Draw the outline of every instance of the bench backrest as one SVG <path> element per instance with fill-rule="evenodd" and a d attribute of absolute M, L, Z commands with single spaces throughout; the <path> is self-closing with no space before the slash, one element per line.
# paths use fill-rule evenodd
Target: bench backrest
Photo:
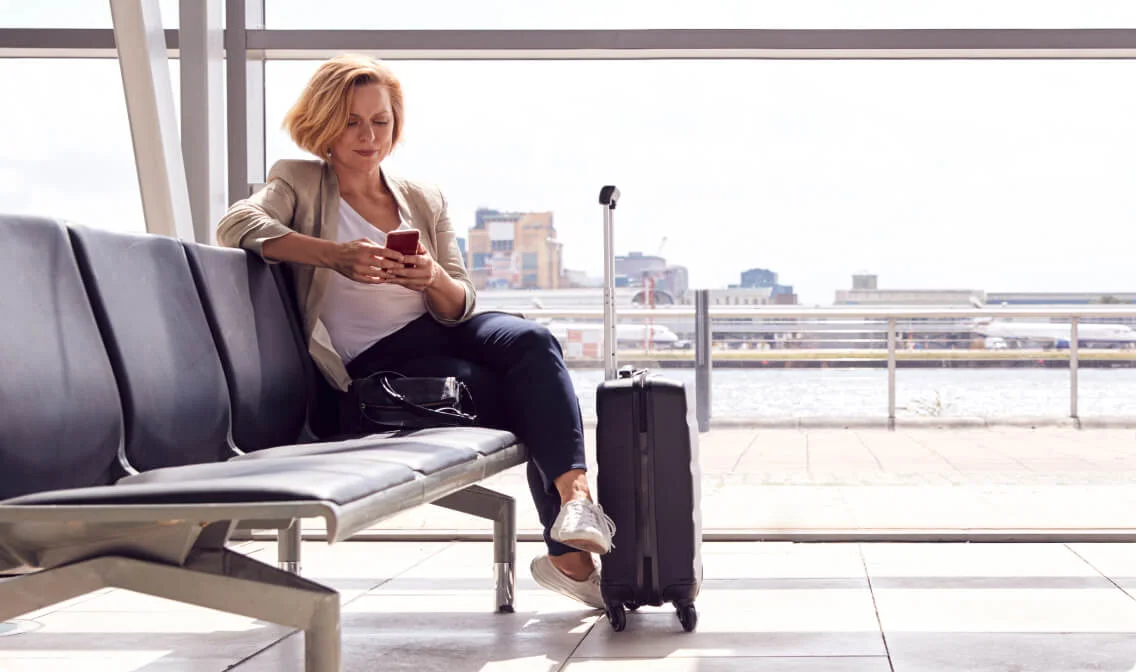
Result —
<path fill-rule="evenodd" d="M 0 499 L 47 490 L 109 484 L 121 473 L 117 462 L 124 433 L 116 381 L 76 264 L 66 229 L 58 222 L 36 217 L 0 216 L 0 267 L 4 272 L 4 282 L 0 283 Z"/>
<path fill-rule="evenodd" d="M 309 356 L 302 349 L 297 325 L 293 324 L 271 268 L 256 255 L 240 250 L 186 243 L 185 248 L 221 356 L 232 402 L 232 435 L 238 449 L 249 451 L 297 442 L 303 435 L 308 404 L 308 380 L 305 368 Z"/>
<path fill-rule="evenodd" d="M 165 236 L 117 233 L 71 225 L 71 240 L 118 383 L 125 424 L 126 458 L 133 467 L 142 471 L 166 466 L 219 461 L 232 455 L 228 441 L 230 416 L 227 386 L 214 341 L 181 243 Z"/>

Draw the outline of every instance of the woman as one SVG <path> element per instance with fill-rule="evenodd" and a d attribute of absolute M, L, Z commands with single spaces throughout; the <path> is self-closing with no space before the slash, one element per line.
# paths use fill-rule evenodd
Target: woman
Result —
<path fill-rule="evenodd" d="M 580 409 L 557 341 L 540 325 L 503 313 L 474 314 L 475 290 L 467 274 L 446 209 L 446 200 L 436 188 L 389 175 L 380 165 L 398 143 L 404 126 L 403 99 L 399 81 L 385 65 L 369 57 L 344 55 L 322 63 L 283 122 L 295 143 L 321 160 L 315 161 L 285 160 L 274 165 L 263 190 L 233 205 L 219 224 L 217 238 L 222 245 L 247 248 L 270 261 L 292 263 L 309 353 L 328 382 L 346 399 L 352 382 L 380 370 L 395 370 L 411 375 L 463 375 L 452 367 L 465 360 L 495 373 L 500 409 L 486 413 L 484 380 L 471 385 L 483 416 L 497 413 L 498 424 L 512 430 L 530 451 L 529 481 L 549 550 L 530 567 L 538 584 L 602 609 L 598 571 L 591 554 L 609 551 L 614 526 L 589 493 Z M 417 254 L 407 256 L 383 246 L 389 232 L 413 228 L 420 232 Z M 423 362 L 449 363 L 449 371 L 422 371 Z"/>

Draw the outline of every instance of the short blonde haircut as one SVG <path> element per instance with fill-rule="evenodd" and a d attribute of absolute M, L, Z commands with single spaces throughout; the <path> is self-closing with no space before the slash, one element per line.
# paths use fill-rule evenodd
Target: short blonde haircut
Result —
<path fill-rule="evenodd" d="M 306 86 L 303 92 L 284 118 L 283 126 L 299 147 L 321 158 L 326 158 L 332 145 L 346 129 L 355 87 L 366 84 L 378 84 L 388 88 L 393 115 L 393 145 L 397 145 L 403 129 L 403 95 L 399 80 L 384 63 L 363 55 L 345 54 L 333 58 L 321 64 Z"/>

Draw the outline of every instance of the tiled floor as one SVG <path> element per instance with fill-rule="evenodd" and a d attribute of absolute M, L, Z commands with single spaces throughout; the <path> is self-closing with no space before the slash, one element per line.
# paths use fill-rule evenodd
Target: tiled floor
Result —
<path fill-rule="evenodd" d="M 667 672 L 784 671 L 790 672 L 1053 671 L 1136 671 L 1136 546 L 1117 544 L 855 544 L 709 543 L 704 546 L 706 583 L 698 601 L 700 620 L 696 633 L 684 634 L 670 609 L 646 607 L 630 616 L 627 631 L 615 634 L 601 614 L 538 588 L 529 577 L 528 562 L 541 549 L 536 543 L 519 546 L 517 613 L 493 614 L 489 544 L 351 542 L 334 546 L 305 543 L 305 575 L 337 587 L 343 596 L 343 641 L 345 670 L 543 671 L 597 672 L 657 669 Z M 109 589 L 24 618 L 22 634 L 0 637 L 0 669 L 5 672 L 82 671 L 198 671 L 283 672 L 302 669 L 302 636 L 283 627 Z M 273 545 L 248 543 L 238 547 L 269 563 L 275 561 Z"/>

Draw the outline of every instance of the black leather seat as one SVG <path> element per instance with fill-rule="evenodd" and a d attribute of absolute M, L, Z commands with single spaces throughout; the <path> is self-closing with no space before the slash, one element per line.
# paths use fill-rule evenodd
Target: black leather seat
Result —
<path fill-rule="evenodd" d="M 338 668 L 339 599 L 333 590 L 233 552 L 225 545 L 238 522 L 284 525 L 298 536 L 297 519 L 323 517 L 329 542 L 340 541 L 401 510 L 433 502 L 494 520 L 494 555 L 499 609 L 512 610 L 515 553 L 515 504 L 511 498 L 475 485 L 487 476 L 524 462 L 524 451 L 509 432 L 468 428 L 381 434 L 339 442 L 317 442 L 305 429 L 309 365 L 272 273 L 262 261 L 244 252 L 203 248 L 188 253 L 200 262 L 191 269 L 187 248 L 171 238 L 105 232 L 39 218 L 0 216 L 0 266 L 7 274 L 0 293 L 0 571 L 37 569 L 0 582 L 0 621 L 110 585 L 280 623 L 309 632 L 307 660 L 312 669 Z M 255 599 L 271 589 L 271 600 Z"/>
<path fill-rule="evenodd" d="M 426 475 L 517 446 L 516 436 L 506 431 L 482 428 L 440 428 L 403 432 L 393 432 L 333 441 L 300 443 L 311 438 L 303 427 L 308 396 L 295 392 L 304 390 L 308 382 L 307 364 L 310 360 L 294 330 L 288 329 L 287 306 L 268 265 L 254 256 L 240 251 L 188 243 L 184 245 L 224 366 L 232 400 L 232 426 L 236 447 L 248 453 L 235 459 L 239 461 L 318 455 L 348 455 L 403 464 Z M 284 419 L 278 426 L 272 418 Z"/>
<path fill-rule="evenodd" d="M 10 217 L 0 220 L 0 263 L 7 279 L 0 286 L 0 302 L 4 314 L 0 326 L 0 500 L 35 492 L 111 484 L 122 472 L 117 461 L 122 439 L 122 421 L 116 382 L 64 228 L 56 222 L 30 217 Z"/>
<path fill-rule="evenodd" d="M 7 501 L 4 505 L 112 504 L 176 504 L 245 503 L 291 501 L 325 501 L 346 505 L 387 489 L 417 480 L 415 471 L 403 465 L 359 459 L 296 458 L 287 460 L 234 463 L 203 464 L 156 470 L 125 478 L 113 487 L 53 491 L 30 495 Z"/>
<path fill-rule="evenodd" d="M 6 403 L 0 405 L 0 496 L 29 495 L 4 505 L 97 501 L 147 503 L 156 501 L 207 502 L 215 491 L 215 501 L 259 501 L 307 500 L 325 495 L 337 502 L 373 494 L 417 477 L 416 462 L 394 454 L 386 460 L 358 460 L 347 455 L 258 462 L 229 462 L 229 409 L 224 373 L 180 243 L 166 237 L 112 233 L 27 218 L 3 221 L 3 257 L 18 280 L 9 287 L 4 303 L 8 318 L 0 329 L 3 371 L 0 388 Z M 107 488 L 57 491 L 111 483 L 132 469 L 143 471 L 118 482 L 151 485 L 145 490 Z M 476 451 L 437 446 L 447 465 L 476 459 Z"/>

